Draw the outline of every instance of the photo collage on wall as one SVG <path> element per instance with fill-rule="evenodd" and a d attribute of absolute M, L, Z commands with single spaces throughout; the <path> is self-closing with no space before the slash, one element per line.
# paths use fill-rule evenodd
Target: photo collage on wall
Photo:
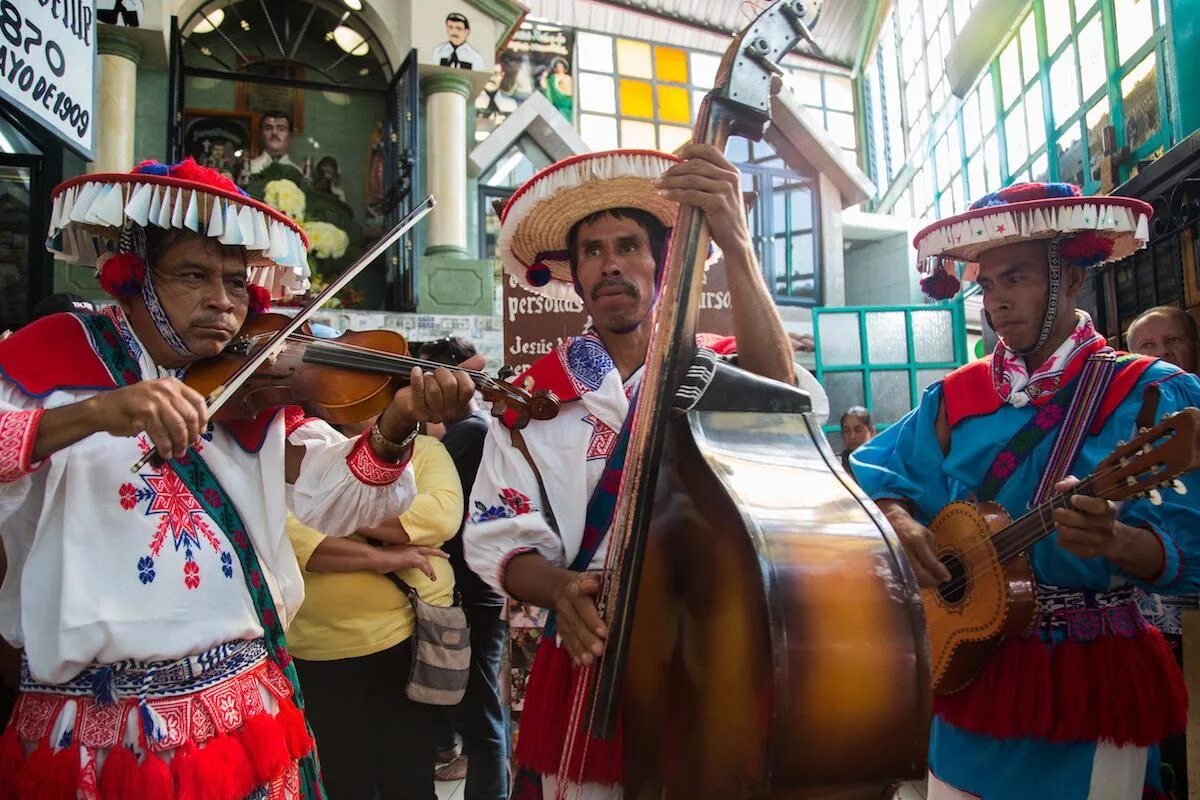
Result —
<path fill-rule="evenodd" d="M 527 21 L 514 33 L 507 46 L 498 53 L 492 77 L 475 101 L 477 112 L 476 138 L 481 141 L 535 92 L 543 94 L 570 123 L 574 118 L 574 89 L 572 56 L 574 45 L 574 32 L 563 27 Z"/>

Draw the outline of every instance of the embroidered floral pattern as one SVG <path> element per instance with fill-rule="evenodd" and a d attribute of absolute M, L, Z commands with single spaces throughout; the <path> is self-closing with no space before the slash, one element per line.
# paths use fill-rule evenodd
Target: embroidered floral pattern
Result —
<path fill-rule="evenodd" d="M 617 432 L 610 427 L 598 417 L 590 413 L 582 421 L 594 429 L 589 441 L 586 458 L 588 460 L 606 459 L 617 441 Z"/>
<path fill-rule="evenodd" d="M 474 503 L 476 510 L 471 516 L 471 523 L 480 523 L 498 519 L 510 518 L 532 512 L 533 508 L 529 497 L 516 489 L 509 487 L 501 490 L 498 496 L 500 504 L 489 506 L 478 500 Z"/>
<path fill-rule="evenodd" d="M 195 555 L 205 544 L 220 557 L 222 572 L 226 578 L 232 578 L 232 558 L 224 549 L 220 538 L 210 525 L 211 520 L 198 500 L 181 480 L 170 464 L 165 464 L 161 471 L 141 473 L 139 477 L 146 486 L 139 488 L 132 483 L 123 483 L 118 490 L 118 501 L 123 509 L 131 511 L 143 504 L 146 517 L 157 516 L 158 520 L 149 545 L 149 554 L 139 559 L 137 565 L 139 581 L 144 585 L 151 583 L 156 576 L 154 558 L 160 557 L 169 534 L 175 551 L 184 554 L 183 576 L 185 585 L 190 591 L 199 587 L 201 578 L 200 568 Z M 221 499 L 217 496 L 217 502 L 209 505 L 219 506 Z"/>
<path fill-rule="evenodd" d="M 379 458 L 369 444 L 367 436 L 360 436 L 357 443 L 352 449 L 347 457 L 347 465 L 352 474 L 361 482 L 368 485 L 381 486 L 393 483 L 402 475 L 407 465 L 407 461 L 398 464 L 386 462 Z"/>
<path fill-rule="evenodd" d="M 45 410 L 38 409 L 26 411 L 11 411 L 0 414 L 0 482 L 12 482 L 31 471 L 31 457 L 39 421 Z"/>

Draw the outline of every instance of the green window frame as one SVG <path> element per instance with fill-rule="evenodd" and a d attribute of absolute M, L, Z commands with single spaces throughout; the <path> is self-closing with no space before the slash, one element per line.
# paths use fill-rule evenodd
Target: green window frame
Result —
<path fill-rule="evenodd" d="M 940 371 L 944 374 L 965 364 L 967 360 L 966 328 L 962 299 L 922 305 L 864 306 L 844 307 L 819 307 L 813 309 L 813 330 L 816 354 L 815 377 L 824 385 L 830 376 L 857 373 L 862 375 L 864 405 L 875 414 L 876 408 L 872 377 L 874 373 L 907 372 L 909 398 L 908 409 L 915 408 L 919 402 L 921 394 L 933 380 L 924 380 L 930 373 Z M 953 359 L 945 361 L 918 361 L 914 334 L 913 313 L 938 312 L 949 312 L 952 333 Z M 857 363 L 827 364 L 822 356 L 821 318 L 832 315 L 856 315 L 861 356 Z M 870 357 L 871 343 L 868 325 L 868 315 L 878 313 L 903 313 L 907 358 L 903 361 L 873 362 Z M 830 418 L 822 428 L 828 433 L 840 431 L 840 415 L 846 409 L 834 407 L 831 399 Z M 892 421 L 881 422 L 877 421 L 877 428 L 883 431 Z"/>

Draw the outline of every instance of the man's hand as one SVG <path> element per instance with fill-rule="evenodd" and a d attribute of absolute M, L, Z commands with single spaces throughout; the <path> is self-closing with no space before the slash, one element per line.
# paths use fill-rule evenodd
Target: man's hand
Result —
<path fill-rule="evenodd" d="M 693 143 L 682 147 L 678 154 L 684 161 L 671 167 L 655 183 L 663 197 L 669 200 L 700 208 L 704 213 L 712 240 L 724 252 L 733 252 L 741 248 L 750 249 L 750 239 L 742 193 L 741 174 L 726 158 L 721 151 L 709 144 Z"/>
<path fill-rule="evenodd" d="M 1076 495 L 1070 499 L 1071 508 L 1053 510 L 1053 518 L 1059 534 L 1058 543 L 1060 547 L 1083 559 L 1098 557 L 1111 558 L 1119 548 L 1115 505 L 1108 500 L 1080 495 Z M 1067 492 L 1077 484 L 1079 480 L 1071 475 L 1054 486 L 1057 492 Z"/>
<path fill-rule="evenodd" d="M 939 560 L 936 554 L 936 543 L 933 533 L 914 519 L 906 508 L 899 501 L 892 499 L 880 499 L 877 504 L 887 517 L 899 539 L 920 586 L 926 588 L 936 586 L 952 578 L 949 571 Z"/>
<path fill-rule="evenodd" d="M 437 581 L 434 565 L 427 559 L 432 558 L 449 559 L 449 554 L 438 548 L 418 545 L 387 545 L 378 548 L 379 554 L 379 565 L 378 572 L 383 573 L 394 572 L 414 568 L 418 569 L 432 581 Z"/>
<path fill-rule="evenodd" d="M 431 373 L 414 366 L 410 373 L 408 385 L 396 392 L 390 405 L 381 416 L 378 423 L 382 434 L 391 441 L 400 441 L 407 437 L 419 422 L 453 422 L 469 413 L 469 404 L 476 388 L 469 375 L 460 370 L 453 371 L 441 366 Z M 485 357 L 477 355 L 461 363 L 459 367 L 466 370 L 480 370 L 486 361 Z"/>
<path fill-rule="evenodd" d="M 557 614 L 557 631 L 576 665 L 589 665 L 604 652 L 604 640 L 607 636 L 608 631 L 599 614 L 594 599 L 601 589 L 600 576 L 594 572 L 566 572 L 554 592 L 554 608 Z"/>
<path fill-rule="evenodd" d="M 97 431 L 106 432 L 115 436 L 134 436 L 145 432 L 162 458 L 177 458 L 185 455 L 189 446 L 198 440 L 207 425 L 208 413 L 204 397 L 174 377 L 142 381 L 114 391 L 100 393 L 86 401 Z"/>

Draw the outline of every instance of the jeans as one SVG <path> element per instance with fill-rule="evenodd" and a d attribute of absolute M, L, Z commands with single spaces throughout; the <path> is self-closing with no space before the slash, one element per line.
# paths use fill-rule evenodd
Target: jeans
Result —
<path fill-rule="evenodd" d="M 326 661 L 295 660 L 306 702 L 306 713 L 315 734 L 327 794 L 333 800 L 435 800 L 434 765 L 438 728 L 449 709 L 410 701 L 404 692 L 411 667 L 412 638 L 387 650 L 361 657 Z"/>
<path fill-rule="evenodd" d="M 456 711 L 453 727 L 445 726 L 441 742 L 442 749 L 448 749 L 455 728 L 464 740 L 463 754 L 468 757 L 464 800 L 505 800 L 508 796 L 508 736 L 499 693 L 498 673 L 507 631 L 506 623 L 499 618 L 503 606 L 468 605 L 465 609 L 471 632 L 472 659 L 470 676 L 465 696 Z"/>

